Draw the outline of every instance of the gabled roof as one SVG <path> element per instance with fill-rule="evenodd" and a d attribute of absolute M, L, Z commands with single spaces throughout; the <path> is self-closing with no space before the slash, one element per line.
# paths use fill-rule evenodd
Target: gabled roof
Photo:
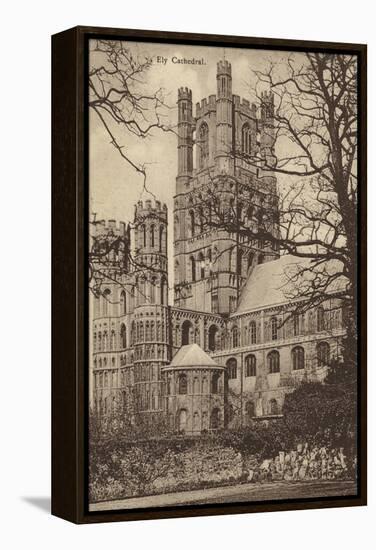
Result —
<path fill-rule="evenodd" d="M 234 315 L 258 309 L 261 309 L 294 301 L 293 295 L 298 298 L 298 291 L 299 285 L 305 286 L 310 284 L 310 273 L 311 269 L 309 269 L 312 262 L 311 258 L 301 258 L 286 254 L 277 259 L 255 266 L 244 286 L 241 294 L 238 307 Z M 339 272 L 343 269 L 339 261 L 332 260 L 323 264 L 323 267 L 314 268 L 314 273 L 318 274 L 320 269 L 324 269 L 328 272 Z M 340 277 L 333 282 L 327 290 L 327 292 L 334 292 L 344 287 L 345 282 L 345 278 Z M 308 269 L 305 276 L 300 278 L 296 278 L 296 273 L 302 273 L 303 269 Z M 313 262 L 313 266 L 317 262 Z"/>
<path fill-rule="evenodd" d="M 185 345 L 181 347 L 175 355 L 172 361 L 168 367 L 210 367 L 221 368 L 198 344 L 194 343 L 194 344 Z"/>

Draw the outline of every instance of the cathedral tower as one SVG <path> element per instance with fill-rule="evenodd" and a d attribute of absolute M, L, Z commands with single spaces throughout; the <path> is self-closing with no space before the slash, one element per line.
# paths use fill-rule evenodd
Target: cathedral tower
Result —
<path fill-rule="evenodd" d="M 220 173 L 230 173 L 233 169 L 233 161 L 232 157 L 233 153 L 233 107 L 232 84 L 231 65 L 228 61 L 224 60 L 217 63 L 217 89 L 216 112 L 216 155 L 215 153 L 216 167 Z"/>
<path fill-rule="evenodd" d="M 91 266 L 92 287 L 93 293 L 91 301 L 93 325 L 91 334 L 93 351 L 92 364 L 93 368 L 91 372 L 93 377 L 90 383 L 90 387 L 93 391 L 93 406 L 101 417 L 105 417 L 118 411 L 125 410 L 132 416 L 132 398 L 131 384 L 132 356 L 129 336 L 130 332 L 131 318 L 133 311 L 133 279 L 129 267 L 130 233 L 130 227 L 123 222 L 117 223 L 113 220 L 102 220 L 95 223 L 95 230 L 92 236 L 91 249 L 92 255 Z"/>
<path fill-rule="evenodd" d="M 132 338 L 134 346 L 134 362 L 135 406 L 140 413 L 160 413 L 163 409 L 161 381 L 161 367 L 169 362 L 170 356 L 169 334 L 170 330 L 168 299 L 167 246 L 167 206 L 157 201 L 146 200 L 137 202 L 135 213 L 135 261 L 134 271 L 136 291 L 134 317 L 132 328 Z"/>
<path fill-rule="evenodd" d="M 274 96 L 272 92 L 263 91 L 265 92 L 261 92 L 261 103 L 260 132 L 260 153 L 263 158 L 265 158 L 266 162 L 269 167 L 275 167 L 276 163 L 275 150 L 274 152 L 275 138 L 274 115 Z"/>
<path fill-rule="evenodd" d="M 195 116 L 192 115 L 192 92 L 186 88 L 178 89 L 178 170 L 174 203 L 174 302 L 176 306 L 194 310 L 228 315 L 236 310 L 241 291 L 254 265 L 278 257 L 278 251 L 272 249 L 270 242 L 259 239 L 258 233 L 266 234 L 277 220 L 276 177 L 269 169 L 275 165 L 274 148 L 274 95 L 266 91 L 261 95 L 261 108 L 232 93 L 232 66 L 226 59 L 217 63 L 216 94 L 203 99 L 196 105 Z M 245 241 L 235 227 L 239 223 L 254 228 L 256 238 Z"/>
<path fill-rule="evenodd" d="M 189 184 L 193 169 L 193 129 L 192 106 L 192 91 L 187 88 L 180 88 L 178 92 L 178 165 L 177 188 L 177 192 L 183 192 Z"/>

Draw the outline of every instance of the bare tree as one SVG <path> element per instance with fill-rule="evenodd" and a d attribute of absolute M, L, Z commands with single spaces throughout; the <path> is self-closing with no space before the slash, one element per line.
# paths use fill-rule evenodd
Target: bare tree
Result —
<path fill-rule="evenodd" d="M 103 40 L 94 40 L 90 51 L 89 86 L 89 108 L 96 116 L 109 140 L 109 144 L 113 146 L 123 159 L 142 179 L 142 189 L 152 195 L 147 186 L 147 165 L 136 161 L 129 152 L 129 144 L 133 140 L 145 140 L 160 132 L 169 132 L 174 130 L 167 122 L 166 114 L 169 107 L 165 101 L 164 91 L 160 89 L 149 91 L 147 75 L 152 65 L 152 58 L 135 55 L 123 41 Z M 130 291 L 131 280 L 126 276 L 130 272 L 152 270 L 153 266 L 141 265 L 132 255 L 130 245 L 130 230 L 121 235 L 114 231 L 100 233 L 95 229 L 100 228 L 100 222 L 94 214 L 90 222 L 92 230 L 90 234 L 89 269 L 89 287 L 97 297 L 103 293 L 103 280 L 121 284 L 126 291 Z"/>
<path fill-rule="evenodd" d="M 127 148 L 122 142 L 125 136 L 144 140 L 151 136 L 153 131 L 171 131 L 171 127 L 164 123 L 168 106 L 165 102 L 164 93 L 161 88 L 150 92 L 147 85 L 147 75 L 152 65 L 152 57 L 138 58 L 122 41 L 100 40 L 95 40 L 90 53 L 90 59 L 92 63 L 89 70 L 89 106 L 98 118 L 108 136 L 110 142 L 129 165 L 142 176 L 146 186 L 146 171 L 145 164 L 139 164 L 129 155 Z"/>
<path fill-rule="evenodd" d="M 264 71 L 255 71 L 256 83 L 251 90 L 258 102 L 264 142 L 245 151 L 235 141 L 229 154 L 234 166 L 233 174 L 210 177 L 201 213 L 205 226 L 219 230 L 225 229 L 235 237 L 232 246 L 239 251 L 248 248 L 269 255 L 279 250 L 303 260 L 289 276 L 289 298 L 296 301 L 297 312 L 303 312 L 334 297 L 340 299 L 345 308 L 350 350 L 355 351 L 356 320 L 357 198 L 357 57 L 333 54 L 309 53 L 292 55 L 283 63 L 273 63 Z M 271 182 L 278 175 L 282 181 L 278 198 L 274 184 L 270 183 L 268 192 L 255 186 L 249 193 L 249 185 L 240 178 L 237 167 L 259 172 Z M 271 89 L 272 94 L 265 93 L 265 88 Z"/>

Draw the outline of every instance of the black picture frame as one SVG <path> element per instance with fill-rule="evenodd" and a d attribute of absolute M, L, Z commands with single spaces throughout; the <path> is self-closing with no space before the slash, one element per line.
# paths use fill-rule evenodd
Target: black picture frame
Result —
<path fill-rule="evenodd" d="M 366 217 L 367 133 L 367 50 L 366 45 L 198 34 L 122 29 L 85 27 L 79 26 L 52 36 L 52 308 L 53 312 L 52 325 L 52 514 L 75 523 L 85 523 L 262 512 L 366 505 L 367 501 L 367 356 L 367 224 Z M 359 364 L 358 377 L 358 494 L 349 496 L 208 505 L 189 505 L 148 509 L 101 512 L 88 512 L 88 310 L 86 257 L 88 250 L 88 118 L 87 95 L 88 41 L 92 38 L 103 38 L 128 40 L 238 48 L 249 47 L 257 49 L 326 52 L 357 55 L 358 59 L 359 134 L 358 161 L 360 187 L 359 192 L 358 240 L 359 244 L 358 273 Z"/>

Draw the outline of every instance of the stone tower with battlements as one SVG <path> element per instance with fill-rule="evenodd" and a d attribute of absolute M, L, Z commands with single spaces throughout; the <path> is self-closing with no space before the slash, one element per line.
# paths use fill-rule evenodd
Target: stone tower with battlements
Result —
<path fill-rule="evenodd" d="M 256 231 L 268 216 L 268 231 L 277 232 L 278 206 L 275 175 L 270 168 L 275 166 L 274 147 L 274 101 L 272 93 L 262 92 L 260 108 L 232 93 L 232 65 L 225 59 L 217 64 L 217 93 L 198 102 L 193 116 L 192 91 L 185 87 L 178 90 L 178 170 L 174 203 L 174 306 L 201 311 L 227 315 L 235 311 L 244 283 L 255 265 L 278 257 L 279 251 L 266 242 L 239 238 L 239 231 L 229 231 L 223 223 L 215 226 L 216 212 L 211 211 L 213 204 L 236 225 L 237 220 Z"/>
<path fill-rule="evenodd" d="M 135 289 L 136 289 L 134 315 L 132 326 L 132 338 L 134 350 L 134 387 L 135 407 L 139 413 L 159 413 L 163 410 L 162 396 L 162 388 L 161 367 L 169 363 L 171 358 L 169 309 L 168 304 L 167 232 L 167 206 L 157 201 L 147 200 L 138 202 L 135 209 L 134 230 L 135 244 L 134 267 Z"/>
<path fill-rule="evenodd" d="M 94 250 L 93 271 L 94 282 L 92 287 L 96 293 L 91 303 L 93 320 L 91 338 L 91 345 L 93 350 L 90 388 L 92 392 L 91 398 L 98 413 L 105 416 L 114 413 L 119 410 L 126 410 L 131 418 L 133 414 L 132 386 L 133 382 L 133 356 L 130 337 L 132 318 L 134 307 L 134 283 L 129 264 L 129 252 L 131 245 L 130 227 L 123 222 L 116 223 L 115 220 L 102 220 L 95 223 L 91 244 Z"/>

